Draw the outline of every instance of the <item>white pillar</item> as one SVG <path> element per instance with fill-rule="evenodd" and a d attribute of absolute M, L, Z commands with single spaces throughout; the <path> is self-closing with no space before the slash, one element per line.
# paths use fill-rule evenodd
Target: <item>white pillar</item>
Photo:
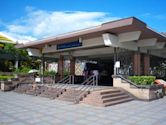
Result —
<path fill-rule="evenodd" d="M 18 68 L 19 61 L 17 59 L 15 62 L 15 69 L 19 69 Z"/>
<path fill-rule="evenodd" d="M 115 46 L 114 51 L 114 75 L 117 75 L 117 71 L 115 65 L 115 64 L 117 60 L 117 48 Z"/>

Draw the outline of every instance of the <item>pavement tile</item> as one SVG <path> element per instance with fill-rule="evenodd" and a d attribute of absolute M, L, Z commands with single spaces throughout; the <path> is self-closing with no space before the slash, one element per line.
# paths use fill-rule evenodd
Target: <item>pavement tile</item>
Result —
<path fill-rule="evenodd" d="M 53 125 L 53 124 L 46 122 L 40 121 L 42 122 L 39 122 L 32 125 Z"/>
<path fill-rule="evenodd" d="M 157 100 L 149 102 L 137 101 L 133 101 L 113 106 L 109 107 L 96 107 L 88 105 L 83 104 L 79 104 L 75 105 L 69 102 L 62 101 L 56 100 L 51 100 L 46 98 L 27 95 L 25 94 L 21 94 L 13 92 L 4 92 L 6 93 L 0 91 L 0 125 L 166 125 L 165 119 L 166 117 L 166 103 L 166 96 L 162 99 Z"/>
<path fill-rule="evenodd" d="M 14 122 L 10 124 L 6 124 L 9 125 L 27 125 L 23 122 L 21 122 L 17 121 L 19 122 Z"/>

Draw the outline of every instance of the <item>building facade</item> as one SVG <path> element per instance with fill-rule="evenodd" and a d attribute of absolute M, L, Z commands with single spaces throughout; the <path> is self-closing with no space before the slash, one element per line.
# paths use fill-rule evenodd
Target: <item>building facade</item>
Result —
<path fill-rule="evenodd" d="M 83 61 L 88 63 L 93 62 L 97 62 L 98 66 L 98 70 L 100 70 L 100 74 L 108 76 L 102 79 L 109 79 L 113 74 L 130 75 L 152 75 L 154 66 L 159 64 L 157 63 L 166 58 L 166 50 L 165 46 L 166 40 L 166 36 L 153 30 L 147 26 L 147 24 L 138 19 L 134 17 L 129 17 L 131 18 L 127 18 L 105 23 L 98 26 L 87 29 L 82 30 L 68 33 L 36 41 L 29 42 L 24 44 L 17 45 L 17 48 L 23 48 L 28 50 L 29 55 L 33 56 L 48 57 L 52 57 L 57 59 L 58 67 L 58 73 L 62 78 L 64 75 L 64 60 L 69 60 L 70 64 L 70 74 L 74 76 L 77 69 L 76 62 L 83 62 Z"/>

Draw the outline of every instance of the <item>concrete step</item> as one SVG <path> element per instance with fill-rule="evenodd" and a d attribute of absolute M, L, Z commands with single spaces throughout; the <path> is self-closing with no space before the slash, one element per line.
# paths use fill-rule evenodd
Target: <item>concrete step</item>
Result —
<path fill-rule="evenodd" d="M 69 95 L 65 93 L 66 94 L 61 94 L 63 95 L 59 96 L 59 99 L 66 100 L 67 102 L 67 99 L 72 99 L 76 98 L 77 95 L 73 94 L 75 95 L 69 94 Z"/>
<path fill-rule="evenodd" d="M 62 95 L 65 96 L 69 97 L 74 96 L 78 96 L 76 95 L 80 94 L 80 92 L 68 93 L 70 92 L 66 92 Z"/>
<path fill-rule="evenodd" d="M 126 98 L 118 100 L 105 103 L 104 102 L 102 106 L 107 107 L 105 106 L 110 106 L 123 103 L 128 102 L 133 100 L 133 98 Z"/>
<path fill-rule="evenodd" d="M 100 93 L 101 95 L 113 93 L 119 93 L 121 91 L 117 89 L 110 89 L 112 90 L 108 90 L 102 91 Z"/>
<path fill-rule="evenodd" d="M 47 94 L 54 97 L 58 97 L 62 94 L 63 94 L 64 91 L 62 90 L 63 91 L 58 91 L 53 93 Z"/>
<path fill-rule="evenodd" d="M 87 94 L 89 94 L 88 90 L 87 92 L 85 92 L 77 90 L 68 90 L 65 92 L 60 96 L 59 97 L 60 100 L 67 101 L 68 101 L 72 102 L 70 101 L 75 102 L 76 97 L 78 99 L 79 98 L 80 99 L 84 98 Z"/>
<path fill-rule="evenodd" d="M 28 90 L 24 89 L 19 89 L 14 92 L 20 93 L 24 93 Z"/>
<path fill-rule="evenodd" d="M 38 96 L 49 98 L 49 95 L 47 94 L 41 93 L 43 94 L 41 94 Z"/>
<path fill-rule="evenodd" d="M 126 93 L 122 90 L 118 88 L 110 88 L 112 89 L 107 89 L 103 90 L 93 91 L 85 98 L 80 102 L 83 103 L 88 104 L 96 106 L 109 106 L 125 102 L 133 100 L 133 98 L 132 98 Z"/>
<path fill-rule="evenodd" d="M 36 92 L 26 92 L 26 94 L 31 95 L 37 96 Z"/>
<path fill-rule="evenodd" d="M 62 98 L 57 98 L 60 100 L 72 102 L 76 101 L 75 100 L 75 98 L 64 97 Z"/>
<path fill-rule="evenodd" d="M 101 96 L 102 99 L 112 97 L 123 95 L 125 94 L 122 92 L 118 92 L 116 93 L 109 93 L 102 95 Z"/>
<path fill-rule="evenodd" d="M 58 98 L 59 95 L 57 94 L 53 94 L 55 95 L 48 95 L 47 98 L 54 99 Z"/>
<path fill-rule="evenodd" d="M 126 99 L 124 98 L 129 98 L 129 96 L 127 95 L 119 95 L 121 96 L 116 96 L 102 99 L 102 101 L 103 103 L 116 101 L 117 100 Z"/>

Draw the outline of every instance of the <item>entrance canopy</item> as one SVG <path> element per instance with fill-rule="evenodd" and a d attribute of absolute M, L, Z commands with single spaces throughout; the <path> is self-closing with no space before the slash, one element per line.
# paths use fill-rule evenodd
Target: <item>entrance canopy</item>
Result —
<path fill-rule="evenodd" d="M 166 58 L 165 44 L 166 42 L 166 36 L 155 31 L 148 27 L 147 24 L 138 19 L 134 17 L 129 17 L 131 18 L 127 18 L 109 22 L 101 24 L 101 25 L 94 27 L 86 29 L 68 33 L 39 40 L 17 45 L 17 48 L 27 48 L 31 56 L 40 56 L 44 54 L 48 56 L 59 57 L 59 55 L 70 55 L 78 57 L 78 56 L 99 55 L 106 55 L 112 53 L 113 53 L 113 48 L 117 48 L 116 47 L 134 51 L 138 51 L 146 53 L 150 51 L 151 55 L 161 56 Z"/>

